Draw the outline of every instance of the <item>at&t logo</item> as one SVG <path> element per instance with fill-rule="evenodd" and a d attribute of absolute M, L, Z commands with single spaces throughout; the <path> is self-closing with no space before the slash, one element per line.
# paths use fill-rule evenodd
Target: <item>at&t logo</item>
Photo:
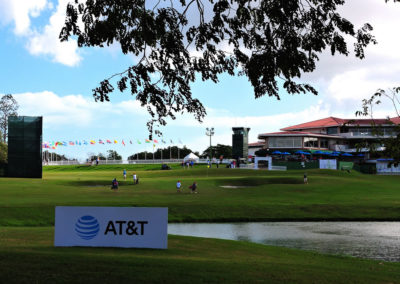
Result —
<path fill-rule="evenodd" d="M 97 236 L 98 232 L 99 232 L 100 228 L 98 221 L 95 217 L 89 215 L 85 215 L 78 219 L 78 220 L 75 225 L 75 230 L 78 236 L 84 240 L 88 240 L 92 239 Z"/>

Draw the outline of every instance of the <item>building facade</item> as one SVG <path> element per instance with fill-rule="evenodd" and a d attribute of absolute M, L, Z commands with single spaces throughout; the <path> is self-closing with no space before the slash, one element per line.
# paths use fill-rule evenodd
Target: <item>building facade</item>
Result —
<path fill-rule="evenodd" d="M 279 132 L 258 134 L 258 139 L 264 142 L 263 148 L 274 150 L 310 150 L 333 151 L 338 151 L 351 153 L 357 151 L 357 147 L 361 142 L 366 143 L 377 143 L 383 139 L 391 137 L 397 134 L 395 130 L 394 124 L 400 124 L 400 117 L 388 119 L 345 119 L 334 117 L 325 118 L 284 128 Z M 383 150 L 383 144 L 377 150 Z M 365 153 L 369 149 L 360 149 Z"/>

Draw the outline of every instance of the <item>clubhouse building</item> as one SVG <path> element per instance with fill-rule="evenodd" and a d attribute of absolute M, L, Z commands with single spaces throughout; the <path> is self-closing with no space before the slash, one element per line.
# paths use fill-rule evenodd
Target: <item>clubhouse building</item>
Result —
<path fill-rule="evenodd" d="M 400 124 L 400 117 L 388 119 L 345 119 L 333 117 L 326 118 L 283 128 L 280 132 L 264 133 L 258 135 L 259 142 L 253 143 L 249 143 L 249 152 L 252 150 L 256 151 L 262 148 L 272 150 L 292 152 L 296 150 L 308 151 L 312 153 L 316 151 L 332 152 L 335 151 L 348 153 L 357 152 L 357 144 L 361 142 L 371 143 L 375 143 L 383 139 L 396 135 L 394 124 Z M 379 137 L 373 131 L 373 125 L 378 126 L 380 130 Z M 376 150 L 383 150 L 384 144 Z M 360 152 L 368 152 L 367 147 Z"/>

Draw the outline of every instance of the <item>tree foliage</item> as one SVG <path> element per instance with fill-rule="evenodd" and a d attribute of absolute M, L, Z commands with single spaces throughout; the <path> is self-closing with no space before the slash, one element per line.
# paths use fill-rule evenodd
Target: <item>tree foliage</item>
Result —
<path fill-rule="evenodd" d="M 317 94 L 316 90 L 309 84 L 297 82 L 303 73 L 311 72 L 315 69 L 319 54 L 327 48 L 333 55 L 336 53 L 348 55 L 350 51 L 344 37 L 349 36 L 354 38 L 354 47 L 355 55 L 360 58 L 364 58 L 364 47 L 375 41 L 370 32 L 373 28 L 367 23 L 357 31 L 352 23 L 341 16 L 337 10 L 346 1 L 342 0 L 270 0 L 266 1 L 214 0 L 147 1 L 143 0 L 122 1 L 108 0 L 76 0 L 67 6 L 65 23 L 60 34 L 61 42 L 76 36 L 79 47 L 105 47 L 117 42 L 124 54 L 132 54 L 137 57 L 137 63 L 124 70 L 105 79 L 92 91 L 96 101 L 108 101 L 110 95 L 116 87 L 122 92 L 128 88 L 144 108 L 146 107 L 152 118 L 148 123 L 151 138 L 154 125 L 165 125 L 167 117 L 175 119 L 175 113 L 192 113 L 199 122 L 206 116 L 206 110 L 200 101 L 192 97 L 190 84 L 200 77 L 203 81 L 210 80 L 216 83 L 220 74 L 225 73 L 232 75 L 247 76 L 254 89 L 254 96 L 258 98 L 265 95 L 279 97 L 279 84 L 283 83 L 282 87 L 290 94 L 311 92 Z M 159 134 L 157 128 L 154 133 Z"/>
<path fill-rule="evenodd" d="M 56 152 L 49 152 L 48 150 L 44 150 L 42 154 L 43 159 L 48 162 L 50 160 L 50 156 L 53 160 L 60 161 L 66 161 L 71 160 L 64 155 L 57 154 Z M 70 159 L 73 160 L 75 159 Z"/>
<path fill-rule="evenodd" d="M 6 143 L 0 142 L 0 165 L 2 164 L 6 164 L 8 161 L 8 145 Z"/>
<path fill-rule="evenodd" d="M 187 155 L 193 152 L 192 150 L 183 145 L 183 148 L 177 147 L 178 146 L 174 146 L 172 147 L 164 148 L 160 148 L 155 151 L 154 154 L 154 159 L 179 159 L 177 158 L 182 159 Z M 129 156 L 127 160 L 132 160 L 141 159 L 139 160 L 148 159 L 153 159 L 153 153 L 151 152 L 138 152 L 140 153 L 135 153 Z M 197 156 L 198 152 L 194 152 Z"/>
<path fill-rule="evenodd" d="M 212 153 L 213 157 L 218 158 L 222 156 L 227 159 L 232 158 L 232 146 L 228 145 L 218 144 L 215 146 L 211 146 Z M 210 155 L 210 147 L 207 147 L 209 148 L 205 149 L 201 156 L 204 157 L 206 157 Z"/>
<path fill-rule="evenodd" d="M 16 116 L 19 106 L 17 102 L 10 93 L 2 96 L 0 100 L 0 130 L 1 134 L 0 137 L 0 141 L 4 142 L 4 144 L 7 140 L 8 132 L 8 117 L 11 116 Z"/>
<path fill-rule="evenodd" d="M 107 153 L 107 159 L 110 160 L 122 160 L 122 156 L 117 153 L 117 151 L 113 150 L 108 150 Z"/>
<path fill-rule="evenodd" d="M 385 90 L 379 89 L 368 99 L 362 99 L 362 109 L 356 112 L 356 116 L 369 116 L 372 120 L 373 133 L 377 139 L 377 143 L 371 144 L 361 143 L 358 147 L 368 147 L 372 153 L 376 153 L 376 147 L 381 145 L 385 145 L 385 149 L 382 154 L 389 158 L 393 158 L 393 161 L 389 165 L 393 164 L 396 166 L 400 164 L 400 87 L 396 87 Z M 396 114 L 396 117 L 399 122 L 396 125 L 393 121 L 393 118 L 387 117 L 387 124 L 393 124 L 394 134 L 390 137 L 383 137 L 382 127 L 374 122 L 374 107 L 382 103 L 382 99 L 387 100 L 391 103 Z"/>

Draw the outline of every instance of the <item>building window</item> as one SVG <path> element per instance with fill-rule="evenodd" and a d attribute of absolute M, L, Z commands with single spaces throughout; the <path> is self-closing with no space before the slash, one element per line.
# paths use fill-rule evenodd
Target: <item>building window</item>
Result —
<path fill-rule="evenodd" d="M 338 128 L 336 127 L 329 127 L 331 128 L 327 128 L 327 134 L 337 134 L 338 132 Z"/>
<path fill-rule="evenodd" d="M 317 138 L 305 137 L 304 138 L 304 147 L 317 148 L 318 148 L 318 140 Z"/>
<path fill-rule="evenodd" d="M 269 137 L 268 140 L 268 147 L 271 148 L 301 148 L 302 142 L 301 137 Z"/>
<path fill-rule="evenodd" d="M 320 148 L 329 148 L 329 144 L 327 139 L 321 139 L 320 142 Z"/>

